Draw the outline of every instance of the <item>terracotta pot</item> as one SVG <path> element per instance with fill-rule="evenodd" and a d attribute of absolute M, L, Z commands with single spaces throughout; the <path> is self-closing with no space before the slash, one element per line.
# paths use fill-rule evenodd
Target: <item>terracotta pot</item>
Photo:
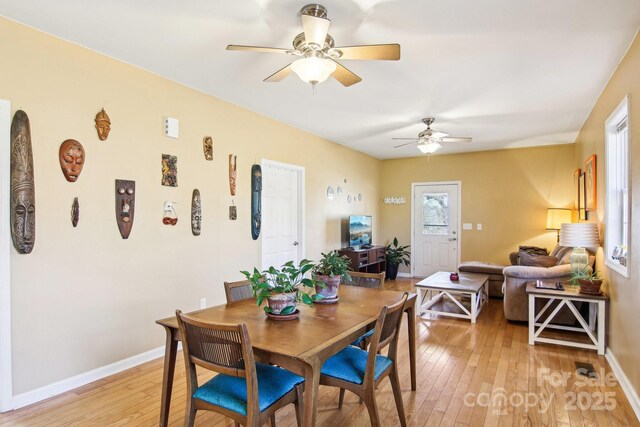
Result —
<path fill-rule="evenodd" d="M 289 293 L 283 293 L 273 294 L 267 297 L 268 306 L 272 309 L 272 314 L 279 314 L 285 307 L 290 306 L 297 306 L 296 296 L 297 292 L 291 292 Z"/>
<path fill-rule="evenodd" d="M 602 280 L 598 280 L 578 279 L 578 282 L 580 286 L 580 292 L 588 294 L 600 294 L 601 292 Z"/>
<path fill-rule="evenodd" d="M 341 276 L 333 276 L 333 277 L 321 275 L 316 276 L 317 281 L 323 282 L 325 285 L 324 289 L 317 285 L 316 285 L 315 289 L 316 293 L 322 295 L 326 299 L 335 299 L 338 295 L 338 291 L 341 280 Z"/>

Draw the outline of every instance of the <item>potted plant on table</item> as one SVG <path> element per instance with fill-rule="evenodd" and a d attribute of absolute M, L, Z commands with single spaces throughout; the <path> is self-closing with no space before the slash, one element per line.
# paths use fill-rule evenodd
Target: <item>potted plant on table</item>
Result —
<path fill-rule="evenodd" d="M 263 308 L 268 317 L 277 320 L 290 320 L 298 317 L 299 311 L 296 307 L 299 302 L 309 305 L 323 297 L 317 294 L 310 296 L 309 291 L 315 287 L 316 283 L 315 279 L 304 276 L 316 266 L 310 260 L 304 259 L 296 266 L 293 261 L 288 261 L 278 269 L 272 266 L 260 273 L 255 266 L 252 273 L 245 271 L 241 272 L 250 282 L 258 306 L 262 306 L 266 300 L 267 304 Z M 303 290 L 308 287 L 308 291 Z"/>
<path fill-rule="evenodd" d="M 596 271 L 591 269 L 590 267 L 585 267 L 587 268 L 577 270 L 571 273 L 569 281 L 572 285 L 579 285 L 581 293 L 595 295 L 601 295 L 601 288 L 603 281 Z"/>
<path fill-rule="evenodd" d="M 386 263 L 386 277 L 391 280 L 395 280 L 398 272 L 398 266 L 403 263 L 406 267 L 410 265 L 410 253 L 407 249 L 411 245 L 400 246 L 397 239 L 395 236 L 392 243 L 385 247 Z"/>
<path fill-rule="evenodd" d="M 337 294 L 343 276 L 350 280 L 350 277 L 348 273 L 349 269 L 350 261 L 348 257 L 339 255 L 338 250 L 334 250 L 326 254 L 322 253 L 321 261 L 314 267 L 313 271 L 317 283 L 315 287 L 316 294 L 323 296 L 323 302 L 328 303 L 337 302 L 338 297 Z"/>

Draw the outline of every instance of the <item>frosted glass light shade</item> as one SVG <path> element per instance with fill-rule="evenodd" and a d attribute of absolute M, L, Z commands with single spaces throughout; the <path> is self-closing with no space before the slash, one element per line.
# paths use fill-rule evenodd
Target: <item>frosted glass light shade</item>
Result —
<path fill-rule="evenodd" d="M 327 59 L 323 59 L 315 57 L 309 57 L 296 60 L 291 65 L 292 70 L 298 75 L 300 79 L 307 83 L 315 84 L 323 82 L 335 71 L 337 66 L 335 62 Z"/>
<path fill-rule="evenodd" d="M 433 153 L 439 149 L 442 148 L 441 144 L 440 144 L 436 142 L 429 142 L 431 143 L 427 143 L 419 144 L 417 147 L 422 153 L 427 154 Z"/>
<path fill-rule="evenodd" d="M 559 245 L 562 246 L 589 248 L 595 248 L 600 246 L 598 227 L 596 223 L 563 223 L 560 227 L 560 238 Z"/>

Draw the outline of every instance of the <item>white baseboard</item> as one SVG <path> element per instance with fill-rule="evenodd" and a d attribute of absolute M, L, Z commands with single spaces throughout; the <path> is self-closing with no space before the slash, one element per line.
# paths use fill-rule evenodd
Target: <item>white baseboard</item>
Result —
<path fill-rule="evenodd" d="M 157 358 L 164 356 L 165 351 L 165 347 L 161 346 L 151 350 L 113 363 L 54 383 L 17 395 L 13 396 L 11 400 L 11 409 L 17 409 L 46 399 L 109 376 L 134 367 Z"/>
<path fill-rule="evenodd" d="M 412 273 L 398 272 L 397 276 L 400 277 L 411 278 L 414 277 L 410 274 Z"/>
<path fill-rule="evenodd" d="M 622 369 L 610 348 L 606 349 L 605 357 L 611 367 L 613 372 L 618 380 L 630 404 L 633 409 L 638 420 L 640 420 L 640 398 Z"/>

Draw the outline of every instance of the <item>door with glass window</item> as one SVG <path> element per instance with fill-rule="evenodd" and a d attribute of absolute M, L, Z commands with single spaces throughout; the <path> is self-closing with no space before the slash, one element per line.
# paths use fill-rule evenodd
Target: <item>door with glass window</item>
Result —
<path fill-rule="evenodd" d="M 413 195 L 413 223 L 412 250 L 412 272 L 414 277 L 426 277 L 438 271 L 456 271 L 458 262 L 459 242 L 459 201 L 460 187 L 459 183 L 446 184 L 415 184 Z"/>

